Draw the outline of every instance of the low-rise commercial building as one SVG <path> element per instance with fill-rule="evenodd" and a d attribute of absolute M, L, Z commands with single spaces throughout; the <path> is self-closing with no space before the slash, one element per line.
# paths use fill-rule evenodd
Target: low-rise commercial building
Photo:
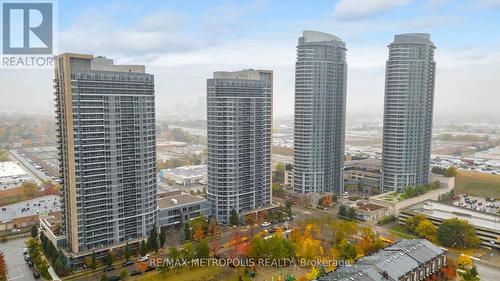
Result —
<path fill-rule="evenodd" d="M 39 197 L 34 199 L 25 201 L 0 207 L 0 231 L 6 231 L 14 229 L 25 228 L 38 224 L 39 216 L 50 215 L 57 217 L 60 217 L 61 210 L 59 197 L 54 195 L 49 195 L 47 196 Z"/>
<path fill-rule="evenodd" d="M 179 226 L 185 222 L 198 217 L 202 215 L 207 216 L 209 215 L 209 206 L 207 200 L 201 197 L 178 191 L 173 191 L 158 195 L 159 219 L 158 217 L 159 227 Z"/>
<path fill-rule="evenodd" d="M 0 191 L 21 186 L 25 182 L 31 179 L 27 172 L 16 163 L 13 161 L 7 161 L 5 162 L 0 162 Z"/>
<path fill-rule="evenodd" d="M 317 279 L 319 281 L 380 281 L 393 280 L 408 281 L 423 280 L 435 273 L 440 272 L 441 267 L 446 266 L 446 251 L 436 246 L 427 240 L 423 239 L 411 240 L 404 239 L 396 242 L 370 255 L 364 257 L 360 259 L 353 264 L 342 267 Z"/>
<path fill-rule="evenodd" d="M 191 185 L 197 183 L 201 183 L 203 184 L 207 182 L 207 165 L 197 165 L 193 166 L 185 166 L 174 168 L 165 169 L 160 171 L 160 177 L 169 180 L 173 181 L 177 184 L 182 185 Z"/>
<path fill-rule="evenodd" d="M 369 202 L 365 200 L 359 200 L 346 205 L 355 208 L 356 212 L 356 218 L 363 221 L 371 222 L 375 222 L 379 220 L 384 217 L 389 215 L 388 208 L 383 206 L 377 205 Z"/>
<path fill-rule="evenodd" d="M 361 192 L 369 194 L 379 193 L 381 189 L 381 171 L 382 165 L 381 160 L 377 159 L 369 158 L 370 159 L 357 160 L 349 161 L 345 163 L 344 172 L 344 186 L 351 185 L 355 185 L 359 187 Z"/>
<path fill-rule="evenodd" d="M 477 211 L 467 208 L 446 204 L 431 200 L 427 200 L 411 206 L 410 206 L 402 210 L 399 214 L 399 223 L 405 226 L 407 217 L 412 217 L 418 214 L 425 215 L 434 225 L 438 226 L 445 220 L 456 218 L 463 219 L 476 228 L 476 232 L 481 241 L 481 245 L 494 248 L 500 250 L 500 216 L 495 214 Z"/>

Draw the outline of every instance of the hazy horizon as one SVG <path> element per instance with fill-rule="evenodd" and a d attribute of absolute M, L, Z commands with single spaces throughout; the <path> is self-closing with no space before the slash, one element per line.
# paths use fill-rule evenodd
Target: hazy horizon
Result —
<path fill-rule="evenodd" d="M 146 65 L 146 71 L 155 75 L 157 113 L 174 109 L 178 103 L 196 106 L 205 93 L 206 81 L 214 71 L 250 68 L 274 70 L 274 114 L 278 117 L 293 114 L 295 47 L 303 30 L 312 29 L 337 35 L 346 42 L 348 68 L 347 115 L 363 113 L 382 115 L 384 94 L 385 64 L 388 54 L 387 46 L 393 39 L 394 34 L 409 32 L 428 32 L 437 48 L 435 58 L 437 66 L 434 116 L 486 116 L 500 120 L 500 85 L 497 81 L 500 70 L 500 35 L 497 29 L 500 22 L 500 0 L 460 1 L 433 0 L 423 1 L 404 1 L 384 0 L 363 4 L 358 0 L 320 1 L 314 5 L 298 1 L 290 1 L 285 7 L 277 1 L 218 1 L 206 3 L 159 1 L 152 5 L 136 5 L 127 1 L 114 1 L 104 4 L 97 1 L 59 1 L 59 53 L 66 52 L 86 53 L 114 58 L 116 63 L 133 63 Z M 52 70 L 10 70 L 0 69 L 1 97 L 0 112 L 31 112 L 37 114 L 53 114 Z"/>

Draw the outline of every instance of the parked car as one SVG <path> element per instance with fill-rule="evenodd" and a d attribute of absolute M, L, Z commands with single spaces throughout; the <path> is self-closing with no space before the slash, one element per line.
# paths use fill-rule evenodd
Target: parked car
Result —
<path fill-rule="evenodd" d="M 25 255 L 24 259 L 26 262 L 31 261 L 32 261 L 31 257 L 28 253 L 27 255 Z"/>
<path fill-rule="evenodd" d="M 130 274 L 130 276 L 134 276 L 142 274 L 143 273 L 137 270 L 132 270 Z"/>
<path fill-rule="evenodd" d="M 24 248 L 23 250 L 23 254 L 25 257 L 28 253 L 29 252 L 27 248 Z"/>
<path fill-rule="evenodd" d="M 261 224 L 261 227 L 267 227 L 271 225 L 271 223 L 267 222 L 265 222 Z"/>
<path fill-rule="evenodd" d="M 124 267 L 129 266 L 134 264 L 135 263 L 131 260 L 127 260 L 129 261 L 125 261 L 122 265 Z"/>
<path fill-rule="evenodd" d="M 113 266 L 108 266 L 110 267 L 106 267 L 104 270 L 104 272 L 108 272 L 113 270 L 116 268 Z"/>
<path fill-rule="evenodd" d="M 148 268 L 144 271 L 146 272 L 148 272 L 152 271 L 156 269 L 156 267 L 152 266 L 148 266 Z"/>
<path fill-rule="evenodd" d="M 28 259 L 27 264 L 29 267 L 33 267 L 34 266 L 32 261 L 30 259 L 29 261 Z"/>
<path fill-rule="evenodd" d="M 21 232 L 21 230 L 16 228 L 15 228 L 10 231 L 13 233 L 17 233 Z"/>
<path fill-rule="evenodd" d="M 138 259 L 138 262 L 144 262 L 148 260 L 149 258 L 149 254 L 148 254 L 144 256 L 143 256 Z"/>
<path fill-rule="evenodd" d="M 35 279 L 39 279 L 40 277 L 40 273 L 39 272 L 35 270 L 34 272 L 33 270 L 33 276 Z"/>

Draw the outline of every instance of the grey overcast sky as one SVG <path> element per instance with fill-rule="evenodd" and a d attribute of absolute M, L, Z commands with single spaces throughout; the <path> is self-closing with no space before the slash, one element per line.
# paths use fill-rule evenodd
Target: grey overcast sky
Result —
<path fill-rule="evenodd" d="M 334 34 L 346 41 L 348 52 L 348 114 L 363 113 L 381 113 L 383 109 L 384 74 L 389 44 L 396 33 L 411 32 L 428 32 L 437 47 L 436 54 L 437 69 L 435 99 L 435 115 L 493 115 L 500 122 L 500 0 L 400 0 L 280 1 L 276 0 L 234 1 L 145 1 L 138 5 L 136 1 L 79 1 L 59 0 L 58 52 L 76 52 L 107 56 L 119 63 L 145 64 L 148 72 L 155 74 L 157 102 L 157 111 L 173 109 L 177 103 L 196 104 L 205 93 L 206 80 L 215 70 L 237 70 L 245 68 L 272 69 L 275 73 L 275 112 L 277 116 L 293 114 L 295 47 L 303 29 L 312 29 Z M 10 70 L 0 69 L 0 111 L 51 114 L 53 110 L 52 70 Z"/>

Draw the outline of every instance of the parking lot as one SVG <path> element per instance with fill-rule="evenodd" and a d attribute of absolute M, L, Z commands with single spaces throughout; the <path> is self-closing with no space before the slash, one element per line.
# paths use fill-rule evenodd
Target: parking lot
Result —
<path fill-rule="evenodd" d="M 20 281 L 36 281 L 33 277 L 33 273 L 24 260 L 22 252 L 25 247 L 25 242 L 26 238 L 19 238 L 21 239 L 10 240 L 4 243 L 0 243 L 0 249 L 4 252 L 8 270 L 8 277 L 7 275 L 9 281 L 13 280 Z"/>
<path fill-rule="evenodd" d="M 458 200 L 453 201 L 453 205 L 471 209 L 478 211 L 486 212 L 495 214 L 496 213 L 500 210 L 500 202 L 498 201 L 493 201 L 495 202 L 488 201 L 484 198 L 471 196 L 464 196 L 464 194 L 460 194 Z"/>

